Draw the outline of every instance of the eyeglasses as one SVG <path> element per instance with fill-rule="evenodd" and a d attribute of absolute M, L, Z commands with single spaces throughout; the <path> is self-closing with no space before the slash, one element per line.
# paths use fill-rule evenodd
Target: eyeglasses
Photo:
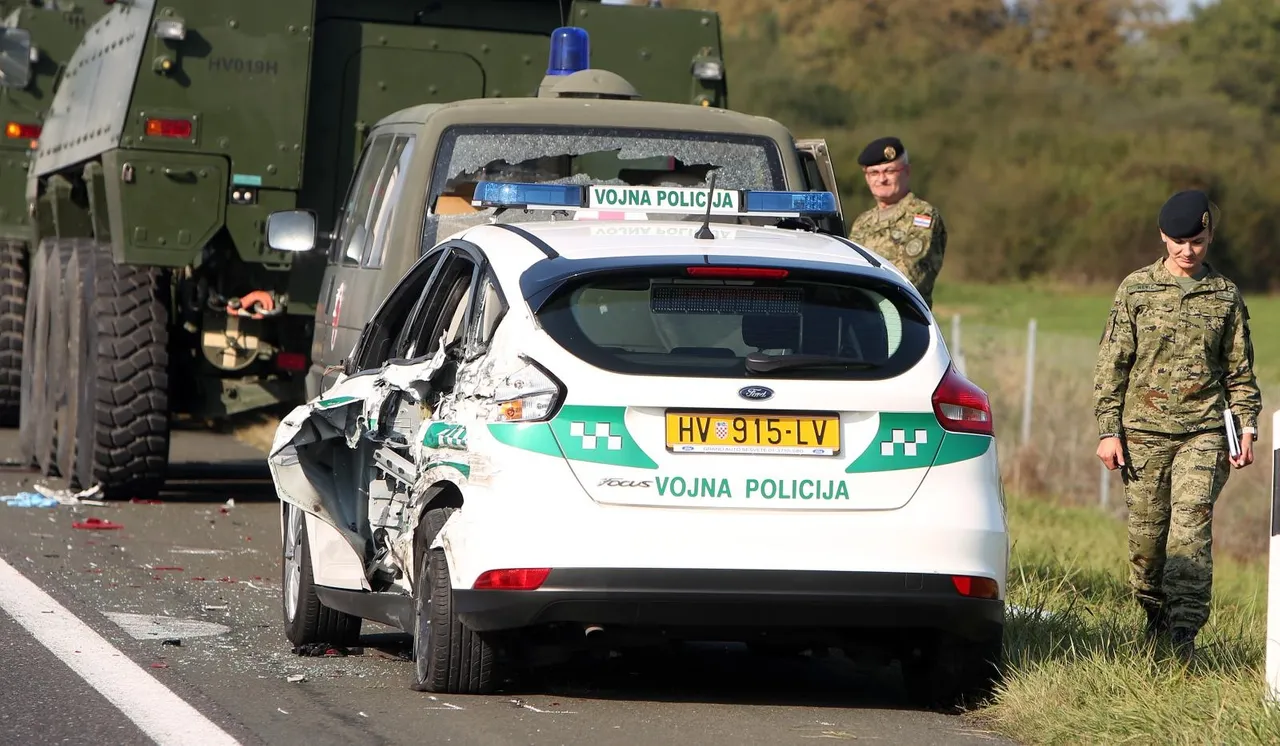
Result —
<path fill-rule="evenodd" d="M 881 169 L 865 169 L 864 172 L 866 176 L 873 178 L 899 173 L 905 170 L 905 167 L 901 166 L 895 166 Z"/>

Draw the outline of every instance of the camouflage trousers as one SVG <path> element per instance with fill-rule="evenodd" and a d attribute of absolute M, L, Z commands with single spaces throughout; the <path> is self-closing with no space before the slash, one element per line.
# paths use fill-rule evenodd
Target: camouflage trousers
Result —
<path fill-rule="evenodd" d="M 1130 584 L 1140 604 L 1147 610 L 1164 609 L 1170 628 L 1197 632 L 1208 621 L 1212 584 L 1212 520 L 1214 505 L 1229 476 L 1230 466 L 1225 434 L 1216 430 L 1190 434 L 1174 435 L 1130 431 L 1126 433 L 1126 462 L 1132 469 L 1126 479 Z"/>

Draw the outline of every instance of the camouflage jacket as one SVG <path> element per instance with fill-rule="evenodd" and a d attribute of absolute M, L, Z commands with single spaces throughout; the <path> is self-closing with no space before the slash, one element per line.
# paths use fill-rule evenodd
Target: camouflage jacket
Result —
<path fill-rule="evenodd" d="M 910 191 L 901 201 L 887 208 L 873 208 L 859 215 L 850 228 L 849 238 L 883 257 L 903 272 L 921 294 L 931 308 L 935 280 L 942 266 L 947 240 L 947 233 L 939 210 Z"/>
<path fill-rule="evenodd" d="M 1094 378 L 1095 413 L 1100 435 L 1121 434 L 1122 428 L 1172 434 L 1178 434 L 1224 427 L 1223 409 L 1229 403 L 1240 427 L 1256 428 L 1261 408 L 1261 394 L 1253 371 L 1254 355 L 1248 323 L 1249 313 L 1237 286 L 1206 263 L 1208 273 L 1186 294 L 1161 260 L 1127 275 L 1117 290 L 1101 337 Z"/>

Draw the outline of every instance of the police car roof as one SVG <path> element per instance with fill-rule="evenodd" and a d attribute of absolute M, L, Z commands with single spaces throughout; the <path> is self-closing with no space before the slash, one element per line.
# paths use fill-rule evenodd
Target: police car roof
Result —
<path fill-rule="evenodd" d="M 785 261 L 832 263 L 875 270 L 872 263 L 850 244 L 828 235 L 799 230 L 715 223 L 710 225 L 717 238 L 710 240 L 693 238 L 701 226 L 701 220 L 583 220 L 552 223 L 545 222 L 517 223 L 518 228 L 544 243 L 560 256 L 570 260 L 642 256 L 646 257 L 698 255 L 774 259 Z M 484 246 L 497 242 L 520 241 L 518 234 L 491 226 L 480 226 L 468 232 L 468 240 L 480 240 Z M 546 254 L 526 239 L 524 243 L 535 250 L 535 254 L 519 253 L 533 261 L 541 260 Z M 492 230 L 481 238 L 480 229 Z"/>

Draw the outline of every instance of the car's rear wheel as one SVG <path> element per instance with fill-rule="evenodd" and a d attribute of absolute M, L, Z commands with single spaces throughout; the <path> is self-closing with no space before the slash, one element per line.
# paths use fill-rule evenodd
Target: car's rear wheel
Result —
<path fill-rule="evenodd" d="M 973 707 L 990 696 L 999 677 L 1003 659 L 1003 633 L 978 640 L 970 640 L 944 634 L 910 650 L 901 660 L 903 678 L 908 697 L 913 704 L 926 708 L 946 710 Z"/>
<path fill-rule="evenodd" d="M 412 688 L 418 691 L 457 694 L 486 694 L 492 691 L 497 681 L 496 648 L 487 636 L 470 629 L 460 622 L 452 607 L 452 589 L 444 551 L 429 547 L 454 508 L 447 507 L 429 510 L 423 518 L 418 539 L 421 548 L 414 597 L 415 615 L 414 648 L 415 668 Z"/>
<path fill-rule="evenodd" d="M 353 646 L 359 642 L 362 619 L 324 606 L 316 594 L 304 513 L 294 505 L 286 503 L 283 507 L 285 511 L 282 566 L 282 607 L 287 638 L 295 646 L 323 643 L 341 646 Z"/>

